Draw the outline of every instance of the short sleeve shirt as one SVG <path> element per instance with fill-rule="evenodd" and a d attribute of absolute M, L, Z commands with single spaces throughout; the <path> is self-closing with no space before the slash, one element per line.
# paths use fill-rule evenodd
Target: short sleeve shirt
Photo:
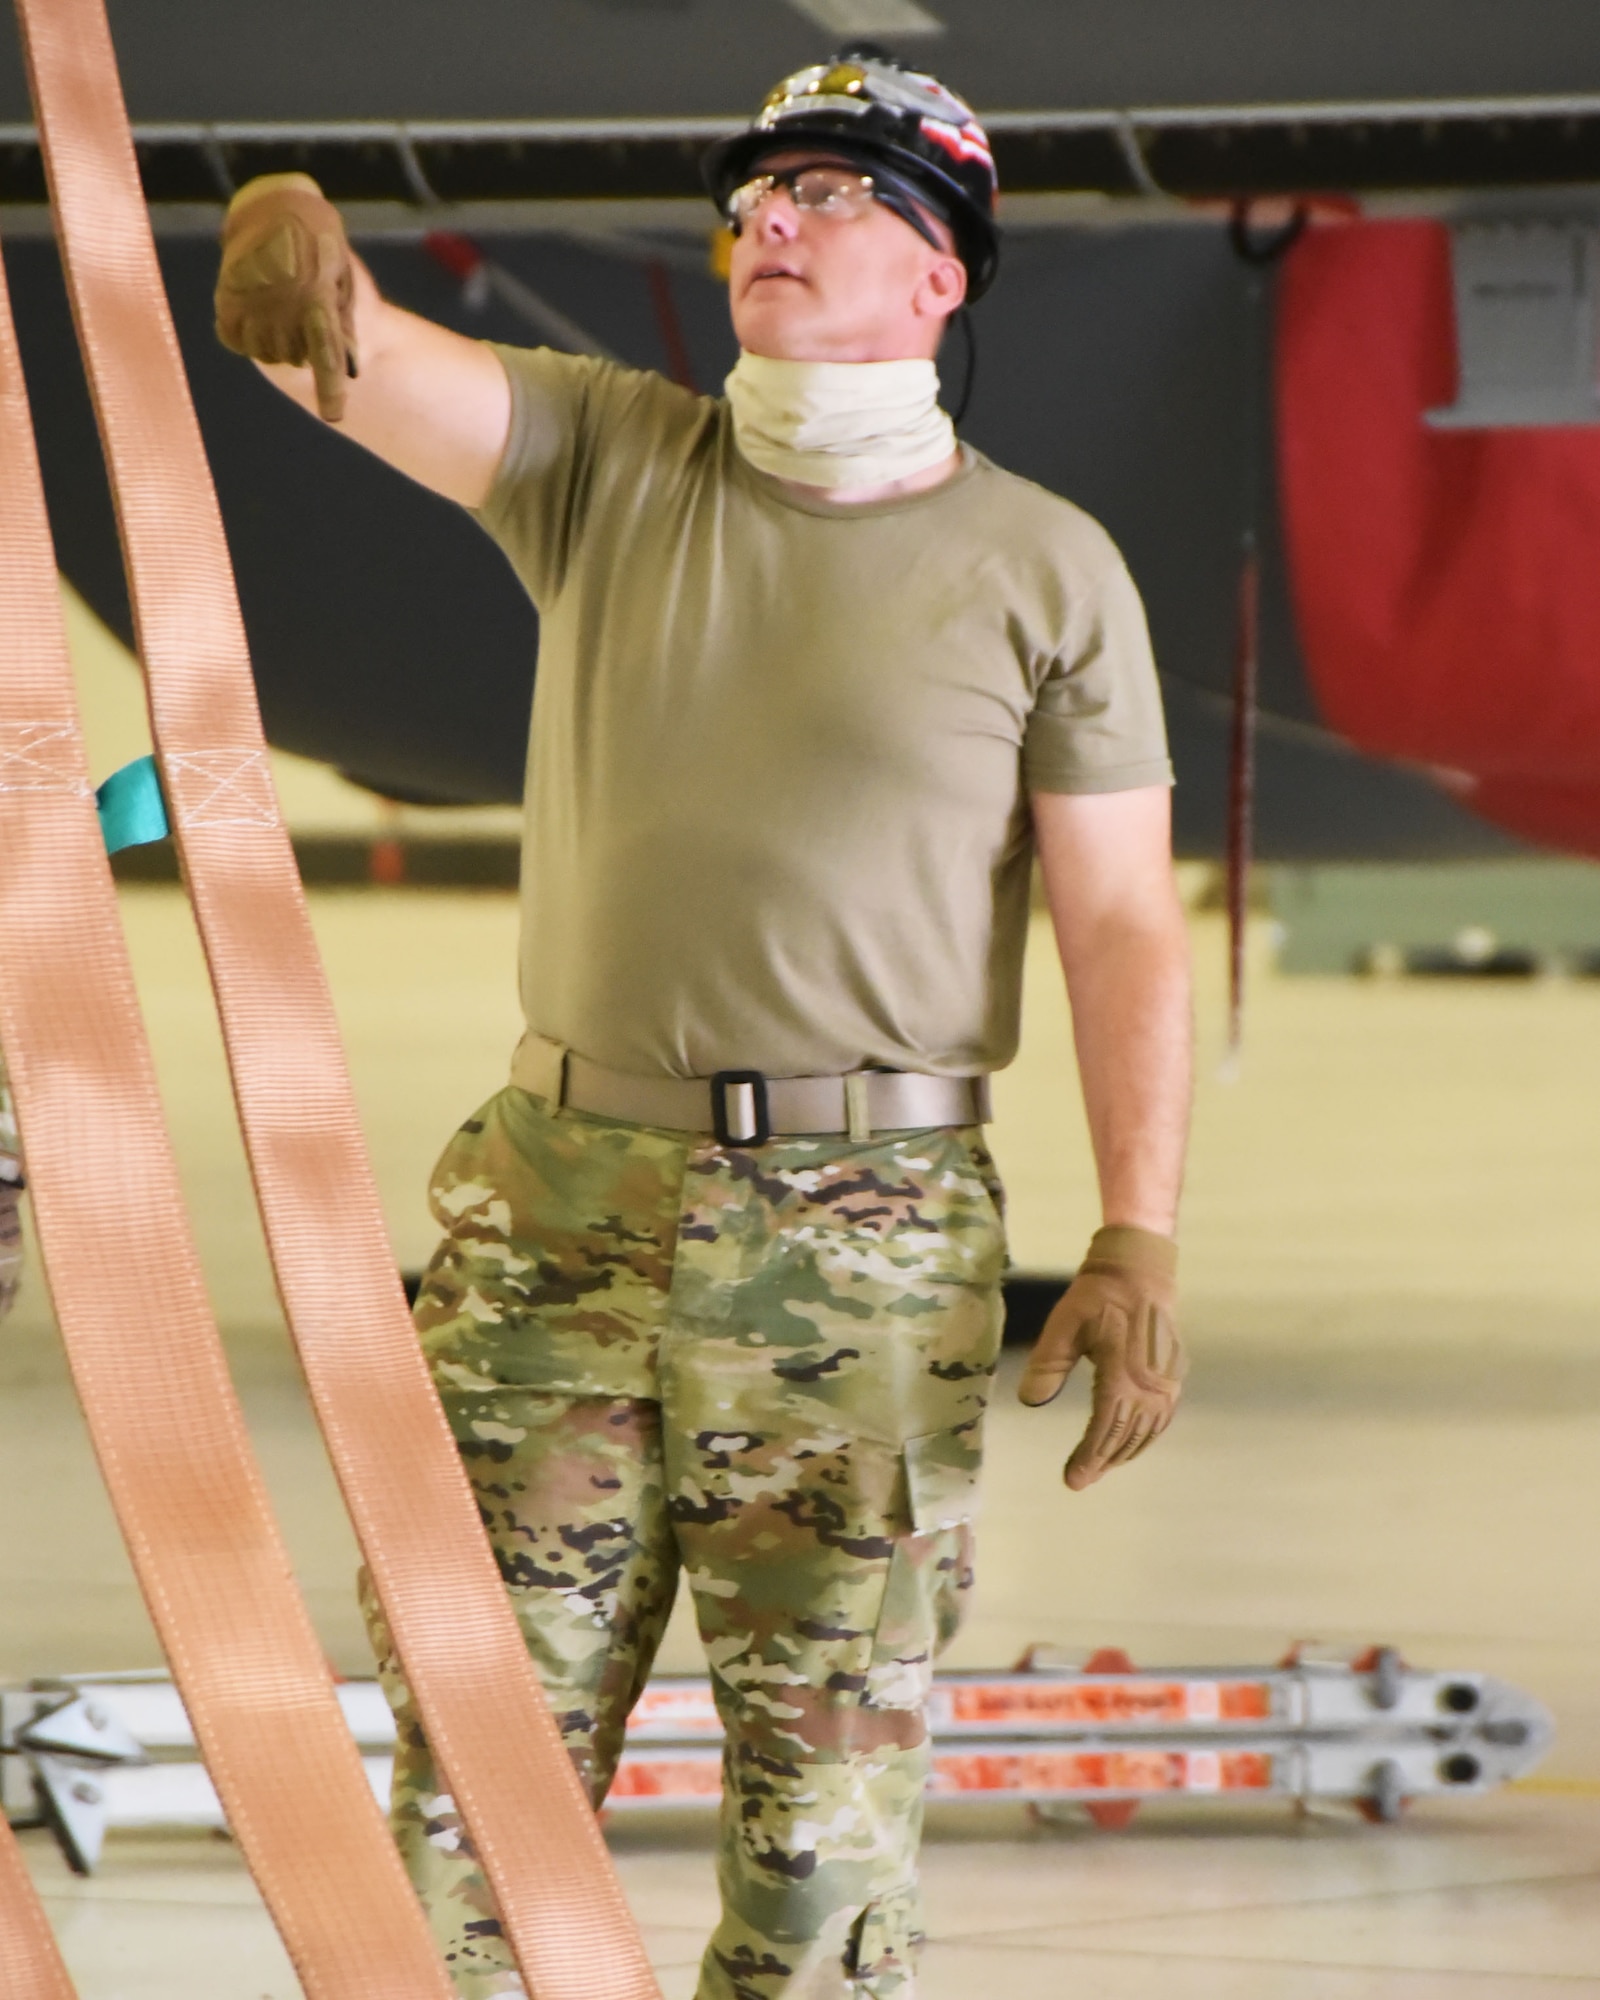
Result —
<path fill-rule="evenodd" d="M 528 769 L 522 887 L 521 990 L 529 1026 L 602 1064 L 640 1075 L 704 1076 L 736 1067 L 780 1075 L 832 1075 L 874 1066 L 964 1076 L 1004 1066 L 1017 1046 L 1031 859 L 1029 792 L 1102 793 L 1171 783 L 1162 712 L 1142 604 L 1110 537 L 1080 509 L 964 447 L 957 474 L 933 489 L 865 506 L 810 499 L 751 467 L 736 450 L 728 405 L 608 362 L 539 350 L 499 349 L 514 392 L 509 444 L 479 519 L 506 553 L 542 617 Z"/>

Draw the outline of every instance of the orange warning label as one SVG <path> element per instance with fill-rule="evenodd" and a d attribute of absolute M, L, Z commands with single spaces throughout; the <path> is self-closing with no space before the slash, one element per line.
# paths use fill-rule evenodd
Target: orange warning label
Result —
<path fill-rule="evenodd" d="M 1078 1752 L 1040 1750 L 1024 1752 L 936 1752 L 929 1789 L 933 1794 L 1042 1792 L 1090 1794 L 1212 1793 L 1271 1789 L 1271 1761 L 1269 1754 L 1164 1751 Z"/>
<path fill-rule="evenodd" d="M 1113 1724 L 1150 1724 L 1166 1725 L 1270 1718 L 1271 1690 L 1265 1682 L 1201 1680 L 1179 1681 L 1097 1679 L 1008 1681 L 936 1684 L 928 1707 L 933 1726 L 1015 1725 L 1102 1726 Z"/>
<path fill-rule="evenodd" d="M 634 1754 L 623 1757 L 608 1796 L 611 1803 L 620 1799 L 649 1797 L 697 1799 L 718 1797 L 721 1790 L 721 1761 L 717 1758 L 671 1758 Z"/>
<path fill-rule="evenodd" d="M 716 1736 L 721 1734 L 721 1725 L 709 1687 L 705 1682 L 674 1683 L 670 1680 L 663 1680 L 646 1686 L 629 1718 L 629 1730 Z"/>
<path fill-rule="evenodd" d="M 1200 1795 L 1272 1789 L 1272 1755 L 1262 1752 L 1157 1751 L 1058 1751 L 1041 1749 L 1021 1751 L 936 1751 L 928 1790 L 935 1795 L 1057 1794 L 1083 1797 L 1170 1794 Z M 672 1756 L 633 1752 L 624 1756 L 609 1796 L 611 1804 L 631 1799 L 710 1800 L 720 1795 L 721 1760 L 712 1756 Z"/>

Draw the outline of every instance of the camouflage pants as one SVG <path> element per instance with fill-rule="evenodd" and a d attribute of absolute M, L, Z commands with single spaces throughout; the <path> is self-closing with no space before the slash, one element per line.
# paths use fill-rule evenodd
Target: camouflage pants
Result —
<path fill-rule="evenodd" d="M 780 1140 L 749 1150 L 570 1113 L 508 1088 L 463 1127 L 439 1163 L 431 1196 L 446 1235 L 425 1279 L 416 1320 L 519 1620 L 575 1762 L 598 1805 L 685 1572 L 726 1732 L 719 1869 L 723 1912 L 703 1964 L 697 2000 L 801 2000 L 910 1995 L 917 1924 L 915 1865 L 927 1755 L 922 1705 L 935 1653 L 955 1632 L 971 1573 L 971 1527 L 985 1399 L 998 1348 L 1002 1238 L 994 1173 L 976 1132 L 941 1130 L 871 1140 Z M 475 2000 L 522 1994 L 483 1878 L 438 1778 L 369 1594 L 368 1617 L 400 1728 L 392 1823 L 461 1993 Z"/>

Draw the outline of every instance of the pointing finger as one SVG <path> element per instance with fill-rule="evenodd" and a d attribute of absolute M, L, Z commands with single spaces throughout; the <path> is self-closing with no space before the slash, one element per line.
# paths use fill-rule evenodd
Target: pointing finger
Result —
<path fill-rule="evenodd" d="M 342 335 L 335 316 L 324 302 L 317 301 L 308 306 L 305 324 L 307 356 L 314 373 L 319 411 L 324 420 L 334 424 L 341 421 L 345 410 L 346 388 L 346 357 Z"/>

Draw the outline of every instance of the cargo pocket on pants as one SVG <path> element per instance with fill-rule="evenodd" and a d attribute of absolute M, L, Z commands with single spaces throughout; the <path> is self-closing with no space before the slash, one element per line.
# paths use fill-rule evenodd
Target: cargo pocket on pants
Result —
<path fill-rule="evenodd" d="M 913 1707 L 925 1699 L 934 1659 L 958 1631 L 970 1594 L 982 1427 L 976 1423 L 908 1439 L 903 1454 L 911 1528 L 893 1547 L 873 1646 L 870 1701 L 879 1706 Z"/>
<path fill-rule="evenodd" d="M 916 1955 L 922 1943 L 916 1889 L 912 1887 L 898 1893 L 892 1893 L 869 1904 L 853 1926 L 844 1966 L 854 1992 L 866 1995 L 889 1994 L 908 1989 Z"/>

